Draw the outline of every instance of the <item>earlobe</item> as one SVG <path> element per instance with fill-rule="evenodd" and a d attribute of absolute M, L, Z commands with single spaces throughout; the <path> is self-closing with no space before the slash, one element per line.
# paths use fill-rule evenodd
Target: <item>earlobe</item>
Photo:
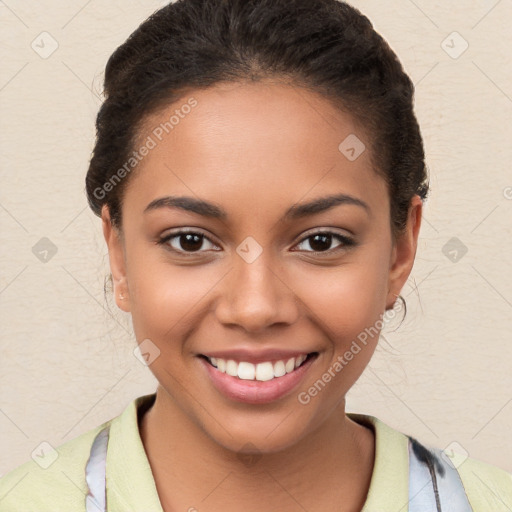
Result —
<path fill-rule="evenodd" d="M 112 224 L 108 207 L 107 205 L 103 205 L 101 213 L 103 233 L 108 248 L 110 268 L 112 276 L 114 297 L 117 305 L 120 309 L 126 312 L 130 312 L 129 290 L 126 272 L 126 265 L 125 254 L 121 231 Z"/>
<path fill-rule="evenodd" d="M 386 309 L 391 309 L 395 303 L 396 299 L 406 282 L 409 276 L 414 264 L 417 249 L 417 245 L 422 215 L 422 199 L 416 194 L 411 200 L 409 209 L 406 229 L 402 235 L 396 240 L 393 248 L 390 266 L 388 286 L 388 294 L 386 302 Z"/>

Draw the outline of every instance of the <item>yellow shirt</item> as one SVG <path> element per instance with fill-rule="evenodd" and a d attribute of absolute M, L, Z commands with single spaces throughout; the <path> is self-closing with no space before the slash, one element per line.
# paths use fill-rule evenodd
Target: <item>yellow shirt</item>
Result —
<path fill-rule="evenodd" d="M 98 432 L 109 422 L 110 428 L 106 465 L 108 512 L 162 512 L 161 506 L 151 470 L 140 436 L 137 416 L 153 403 L 156 394 L 137 397 L 120 415 L 107 422 L 56 448 L 58 457 L 53 461 L 42 456 L 38 462 L 31 460 L 11 471 L 0 480 L 0 512 L 84 512 L 87 489 L 85 470 L 93 440 Z M 407 512 L 409 467 L 408 436 L 392 428 L 373 416 L 353 413 L 346 413 L 350 418 L 359 423 L 371 426 L 375 434 L 375 460 L 369 492 L 362 512 Z M 467 458 L 457 469 L 474 512 L 512 512 L 512 474 L 475 459 Z M 201 509 L 200 504 L 194 504 L 197 509 Z"/>

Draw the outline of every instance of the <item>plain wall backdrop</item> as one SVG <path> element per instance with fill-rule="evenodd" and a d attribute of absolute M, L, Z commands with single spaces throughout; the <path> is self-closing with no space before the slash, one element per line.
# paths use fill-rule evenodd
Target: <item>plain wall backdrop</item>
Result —
<path fill-rule="evenodd" d="M 385 331 L 373 359 L 348 396 L 347 410 L 374 415 L 393 427 L 435 446 L 467 452 L 470 456 L 512 471 L 512 200 L 512 123 L 511 0 L 454 1 L 428 0 L 352 0 L 396 51 L 416 87 L 416 112 L 422 129 L 431 181 L 431 198 L 426 202 L 415 267 L 403 293 L 409 309 L 405 322 Z M 100 221 L 88 210 L 83 182 L 95 137 L 94 122 L 100 104 L 104 66 L 114 49 L 163 2 L 144 0 L 102 0 L 42 1 L 8 0 L 0 3 L 0 155 L 0 261 L 0 352 L 0 475 L 27 460 L 44 440 L 55 447 L 119 414 L 133 398 L 156 390 L 156 379 L 133 354 L 135 346 L 129 316 L 120 311 L 103 292 L 104 277 L 110 272 Z"/>

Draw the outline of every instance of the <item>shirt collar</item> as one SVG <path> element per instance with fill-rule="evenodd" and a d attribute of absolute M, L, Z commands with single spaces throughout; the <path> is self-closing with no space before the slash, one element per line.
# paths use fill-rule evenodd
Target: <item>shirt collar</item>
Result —
<path fill-rule="evenodd" d="M 151 512 L 163 512 L 158 495 L 152 471 L 140 435 L 138 419 L 154 403 L 156 393 L 139 397 L 132 401 L 122 413 L 111 421 L 106 467 L 107 491 L 107 501 L 109 512 L 124 512 L 128 510 Z M 375 459 L 370 486 L 362 512 L 392 512 L 407 511 L 408 495 L 408 440 L 406 435 L 390 427 L 374 416 L 355 413 L 347 413 L 348 417 L 354 421 L 372 428 L 375 434 Z"/>
<path fill-rule="evenodd" d="M 158 495 L 153 475 L 140 435 L 138 417 L 148 408 L 152 405 L 156 397 L 156 393 L 141 396 L 132 401 L 122 414 L 112 420 L 107 455 L 106 469 L 108 510 L 112 512 L 125 512 L 129 510 L 139 512 L 163 512 Z"/>
<path fill-rule="evenodd" d="M 375 436 L 375 458 L 371 481 L 366 500 L 361 512 L 407 512 L 408 508 L 409 494 L 408 486 L 409 482 L 409 463 L 408 440 L 406 435 L 392 428 L 374 416 L 355 413 L 347 413 L 348 417 L 360 424 L 369 426 L 373 429 Z"/>

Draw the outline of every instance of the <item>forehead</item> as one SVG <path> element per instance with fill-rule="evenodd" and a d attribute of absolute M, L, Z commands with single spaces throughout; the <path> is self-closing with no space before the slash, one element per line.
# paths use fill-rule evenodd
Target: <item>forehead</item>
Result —
<path fill-rule="evenodd" d="M 174 103 L 161 109 L 146 119 L 139 133 L 139 146 L 151 140 L 152 149 L 140 161 L 126 193 L 134 200 L 148 203 L 160 195 L 183 194 L 211 198 L 237 198 L 247 205 L 284 201 L 288 203 L 316 197 L 320 194 L 339 192 L 353 194 L 378 207 L 387 208 L 387 190 L 384 182 L 372 169 L 370 158 L 370 143 L 364 130 L 349 114 L 340 111 L 327 99 L 306 89 L 282 83 L 258 82 L 254 83 L 223 83 L 204 89 L 191 91 Z"/>

